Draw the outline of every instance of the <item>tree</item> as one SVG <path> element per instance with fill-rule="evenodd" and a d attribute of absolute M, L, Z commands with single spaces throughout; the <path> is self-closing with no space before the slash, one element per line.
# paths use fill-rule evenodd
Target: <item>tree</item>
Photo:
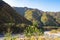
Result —
<path fill-rule="evenodd" d="M 7 31 L 8 33 L 11 32 L 11 27 L 16 23 L 6 23 L 3 25 L 7 26 Z"/>
<path fill-rule="evenodd" d="M 27 10 L 25 13 L 25 18 L 26 18 L 30 21 L 32 21 L 33 20 L 32 15 L 33 14 L 32 10 Z"/>
<path fill-rule="evenodd" d="M 42 30 L 37 28 L 38 27 L 32 26 L 28 26 L 30 27 L 26 27 L 25 32 L 24 30 L 25 35 L 30 37 L 31 36 L 38 36 L 43 34 Z"/>
<path fill-rule="evenodd" d="M 47 13 L 44 13 L 41 18 L 41 20 L 42 22 L 45 26 L 48 21 L 48 18 L 46 14 Z"/>
<path fill-rule="evenodd" d="M 38 27 L 39 23 L 38 21 L 34 20 L 33 21 L 33 26 Z"/>

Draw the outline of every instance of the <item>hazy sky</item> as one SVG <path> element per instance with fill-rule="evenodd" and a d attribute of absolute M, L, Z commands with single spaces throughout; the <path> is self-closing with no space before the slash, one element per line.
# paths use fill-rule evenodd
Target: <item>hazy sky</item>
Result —
<path fill-rule="evenodd" d="M 40 10 L 47 11 L 60 11 L 60 0 L 3 0 L 6 2 L 10 5 L 12 6 L 19 7 L 27 7 L 32 8 L 36 8 Z"/>

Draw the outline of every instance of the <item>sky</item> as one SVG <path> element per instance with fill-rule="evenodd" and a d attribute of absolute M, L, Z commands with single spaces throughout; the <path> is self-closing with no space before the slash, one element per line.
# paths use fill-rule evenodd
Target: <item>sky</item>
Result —
<path fill-rule="evenodd" d="M 49 11 L 56 12 L 60 11 L 60 0 L 2 0 L 4 1 L 13 7 L 25 7 L 37 9 L 44 11 Z"/>

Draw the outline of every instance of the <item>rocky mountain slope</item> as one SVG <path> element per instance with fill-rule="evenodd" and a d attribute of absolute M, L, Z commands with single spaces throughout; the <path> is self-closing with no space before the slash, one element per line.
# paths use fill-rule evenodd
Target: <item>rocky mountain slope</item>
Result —
<path fill-rule="evenodd" d="M 14 27 L 17 25 L 19 25 L 19 26 L 20 28 L 21 26 L 20 25 L 22 24 L 24 25 L 25 23 L 26 26 L 32 24 L 32 22 L 31 22 L 19 14 L 9 5 L 3 1 L 1 0 L 0 3 L 0 32 L 4 30 L 8 30 L 5 28 L 8 28 L 11 23 L 13 25 L 14 24 L 13 28 Z M 15 27 L 14 31 L 16 29 Z M 1 29 L 1 27 L 2 27 L 2 28 Z M 12 30 L 13 30 L 13 29 L 12 28 Z"/>
<path fill-rule="evenodd" d="M 25 18 L 19 14 L 10 6 L 6 3 L 2 1 L 0 4 L 1 5 L 0 8 L 0 23 L 6 23 L 10 22 L 19 23 L 25 23 L 27 24 L 32 23 Z"/>
<path fill-rule="evenodd" d="M 13 7 L 17 12 L 29 20 L 32 21 L 34 20 L 39 22 L 39 26 L 41 24 L 43 24 L 41 20 L 42 15 L 45 13 L 46 13 L 46 17 L 48 17 L 49 21 L 48 20 L 49 24 L 46 25 L 51 26 L 56 26 L 58 24 L 59 26 L 60 22 L 60 12 L 46 12 L 36 9 L 24 7 Z M 53 23 L 53 24 L 50 23 L 54 22 Z M 43 18 L 44 18 L 44 17 L 43 16 Z"/>

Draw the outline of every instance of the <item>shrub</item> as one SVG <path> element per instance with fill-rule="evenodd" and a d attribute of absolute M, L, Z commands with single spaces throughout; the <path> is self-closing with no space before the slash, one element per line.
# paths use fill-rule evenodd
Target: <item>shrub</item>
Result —
<path fill-rule="evenodd" d="M 38 27 L 33 26 L 29 26 L 28 28 L 27 26 L 24 32 L 26 36 L 37 36 L 42 35 L 42 31 L 37 28 Z"/>

